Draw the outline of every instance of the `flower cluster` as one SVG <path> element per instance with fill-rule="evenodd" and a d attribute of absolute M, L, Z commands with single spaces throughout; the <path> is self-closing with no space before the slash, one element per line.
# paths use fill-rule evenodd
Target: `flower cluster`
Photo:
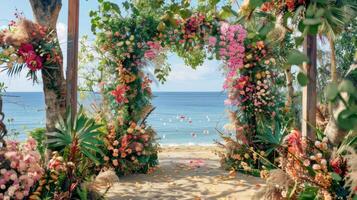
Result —
<path fill-rule="evenodd" d="M 18 52 L 18 54 L 22 57 L 19 59 L 24 59 L 27 65 L 30 69 L 32 71 L 41 70 L 43 66 L 43 62 L 41 57 L 37 55 L 32 44 L 22 44 L 19 49 Z"/>
<path fill-rule="evenodd" d="M 19 18 L 20 20 L 12 22 L 9 29 L 1 30 L 0 33 L 0 65 L 6 63 L 9 71 L 19 71 L 12 68 L 16 67 L 26 65 L 32 78 L 33 78 L 36 71 L 44 69 L 44 67 L 54 64 L 61 64 L 62 60 L 58 49 L 58 42 L 53 39 L 53 33 L 49 32 L 47 28 L 40 25 L 32 22 L 23 18 Z"/>
<path fill-rule="evenodd" d="M 242 172 L 251 174 L 257 176 L 261 176 L 262 178 L 266 178 L 268 173 L 265 166 L 261 163 L 261 157 L 266 157 L 266 153 L 253 148 L 248 145 L 243 145 L 231 139 L 227 138 L 225 140 L 229 140 L 225 146 L 225 150 L 229 153 L 218 153 L 221 159 L 221 163 L 224 168 L 228 170 L 240 171 Z"/>
<path fill-rule="evenodd" d="M 118 168 L 125 173 L 129 172 L 136 169 L 139 169 L 141 164 L 140 159 L 145 157 L 149 157 L 152 152 L 154 136 L 154 132 L 149 128 L 148 128 L 143 125 L 139 126 L 134 122 L 132 122 L 124 135 L 117 139 L 115 135 L 115 131 L 113 126 L 109 127 L 111 131 L 106 138 L 107 148 L 110 153 L 110 155 L 104 157 L 104 160 L 116 168 Z M 131 165 L 130 168 L 126 165 Z"/>
<path fill-rule="evenodd" d="M 159 42 L 155 41 L 156 42 L 150 41 L 149 42 L 148 40 L 147 45 L 149 49 L 144 53 L 144 57 L 150 60 L 152 60 L 157 57 L 157 56 L 160 52 L 160 51 L 162 48 L 161 44 Z"/>
<path fill-rule="evenodd" d="M 118 104 L 124 103 L 128 103 L 128 99 L 126 98 L 125 93 L 129 90 L 129 86 L 125 85 L 117 85 L 116 89 L 111 92 L 111 94 L 115 99 Z"/>
<path fill-rule="evenodd" d="M 260 9 L 264 12 L 269 12 L 276 8 L 279 10 L 283 10 L 287 9 L 290 12 L 294 12 L 298 6 L 307 4 L 306 3 L 306 0 L 288 0 L 284 1 L 277 0 L 273 0 L 263 3 Z"/>
<path fill-rule="evenodd" d="M 30 137 L 25 144 L 21 145 L 17 142 L 13 141 L 8 141 L 6 147 L 4 151 L 0 153 L 1 160 L 0 167 L 0 199 L 23 199 L 29 195 L 32 188 L 41 178 L 45 170 L 40 166 L 40 162 L 41 156 L 36 150 L 36 141 Z"/>
<path fill-rule="evenodd" d="M 228 77 L 233 77 L 237 72 L 237 70 L 242 68 L 243 66 L 243 60 L 245 53 L 244 40 L 246 36 L 246 30 L 240 25 L 231 25 L 227 23 L 223 22 L 221 23 L 220 32 L 220 40 L 218 44 L 219 44 L 219 52 L 220 58 L 226 61 L 227 66 L 229 70 L 228 75 Z"/>
<path fill-rule="evenodd" d="M 328 140 L 325 136 L 321 141 L 317 139 L 314 143 L 302 137 L 299 131 L 294 130 L 284 138 L 287 148 L 287 154 L 282 156 L 280 159 L 280 165 L 287 174 L 299 184 L 298 189 L 303 190 L 306 184 L 310 184 L 315 187 L 319 188 L 321 195 L 328 199 L 332 198 L 332 195 L 336 189 L 334 187 L 340 184 L 341 178 L 335 178 L 338 177 L 344 177 L 347 171 L 346 162 L 341 157 L 333 158 L 328 147 Z"/>
<path fill-rule="evenodd" d="M 254 111 L 259 112 L 265 112 L 263 111 L 269 112 L 269 108 L 274 106 L 275 104 L 275 98 L 274 93 L 273 95 L 269 89 L 270 89 L 269 80 L 271 76 L 269 71 L 264 71 L 266 72 L 257 73 L 256 76 L 257 77 L 258 81 L 256 82 L 255 91 L 256 91 L 253 96 L 253 100 L 255 108 Z M 258 78 L 261 76 L 262 76 L 262 78 Z"/>

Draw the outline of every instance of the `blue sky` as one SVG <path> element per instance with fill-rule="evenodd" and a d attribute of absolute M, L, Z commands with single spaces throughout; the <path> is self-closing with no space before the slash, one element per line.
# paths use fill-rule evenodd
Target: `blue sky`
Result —
<path fill-rule="evenodd" d="M 221 71 L 219 70 L 222 63 L 217 61 L 207 61 L 195 71 L 184 65 L 184 61 L 173 54 L 169 54 L 169 62 L 172 66 L 172 71 L 167 81 L 164 85 L 154 84 L 152 89 L 155 91 L 222 91 L 223 76 Z M 6 25 L 14 16 L 15 8 L 23 12 L 26 18 L 32 19 L 32 12 L 30 4 L 28 0 L 1 0 L 0 17 L 0 27 Z M 5 82 L 8 87 L 8 91 L 42 91 L 42 84 L 37 84 L 33 85 L 31 80 L 26 80 L 23 74 L 19 77 L 13 77 L 9 78 L 4 72 L 0 74 L 0 80 Z M 90 24 L 89 11 L 98 8 L 97 0 L 81 0 L 80 5 L 80 28 L 79 26 L 80 36 L 89 35 L 92 39 L 93 36 L 90 30 Z M 62 48 L 62 49 L 66 50 L 66 42 L 68 0 L 62 0 L 63 4 L 57 25 L 57 29 Z M 120 3 L 121 1 L 117 0 L 112 2 Z M 64 50 L 64 55 L 67 53 Z"/>

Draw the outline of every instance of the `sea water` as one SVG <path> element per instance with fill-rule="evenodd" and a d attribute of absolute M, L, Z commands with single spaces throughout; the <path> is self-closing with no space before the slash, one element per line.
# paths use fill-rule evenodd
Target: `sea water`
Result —
<path fill-rule="evenodd" d="M 151 126 L 157 131 L 160 145 L 206 145 L 213 144 L 214 140 L 219 140 L 219 136 L 218 131 L 223 131 L 222 126 L 228 122 L 226 110 L 228 109 L 223 105 L 227 94 L 220 92 L 154 92 L 153 104 L 155 109 L 148 118 L 147 124 Z M 45 126 L 45 109 L 43 93 L 37 92 L 8 92 L 4 98 L 4 112 L 6 116 L 5 122 L 9 130 L 12 134 L 16 133 L 16 138 L 20 140 L 25 140 L 27 136 L 28 131 L 36 128 Z M 87 98 L 83 103 L 88 106 L 90 101 Z"/>

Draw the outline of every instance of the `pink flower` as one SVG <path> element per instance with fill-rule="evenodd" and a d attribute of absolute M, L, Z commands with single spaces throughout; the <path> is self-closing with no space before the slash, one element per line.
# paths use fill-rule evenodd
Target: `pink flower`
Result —
<path fill-rule="evenodd" d="M 215 46 L 217 41 L 216 37 L 211 37 L 213 36 L 209 37 L 209 45 L 213 47 L 214 46 Z"/>
<path fill-rule="evenodd" d="M 154 59 L 160 52 L 160 51 L 162 48 L 161 44 L 158 42 L 149 41 L 145 44 L 147 44 L 149 48 L 144 54 L 144 57 L 150 60 Z"/>
<path fill-rule="evenodd" d="M 285 137 L 284 140 L 288 144 L 288 148 L 289 152 L 295 154 L 304 152 L 303 151 L 302 142 L 302 138 L 300 132 L 296 130 L 292 130 L 290 134 Z"/>

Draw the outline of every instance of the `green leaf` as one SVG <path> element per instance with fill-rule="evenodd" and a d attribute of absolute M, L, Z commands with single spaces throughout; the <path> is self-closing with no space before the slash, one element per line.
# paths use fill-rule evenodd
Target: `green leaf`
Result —
<path fill-rule="evenodd" d="M 319 25 L 308 25 L 310 26 L 306 26 L 306 28 L 309 34 L 314 35 L 316 35 L 318 32 Z"/>
<path fill-rule="evenodd" d="M 299 200 L 314 200 L 317 195 L 318 195 L 318 190 L 320 190 L 316 187 L 308 186 L 306 185 L 305 189 L 299 194 L 298 199 Z"/>
<path fill-rule="evenodd" d="M 148 162 L 150 158 L 149 156 L 140 156 L 137 158 L 140 164 L 141 162 L 143 164 Z"/>
<path fill-rule="evenodd" d="M 270 22 L 266 24 L 259 30 L 259 34 L 263 36 L 267 35 L 270 31 L 271 33 L 271 30 L 275 27 L 274 23 Z"/>
<path fill-rule="evenodd" d="M 295 37 L 295 44 L 297 47 L 302 45 L 303 41 L 304 41 L 304 37 L 300 36 L 302 37 Z"/>
<path fill-rule="evenodd" d="M 315 14 L 314 16 L 317 17 L 322 17 L 324 15 L 325 11 L 325 9 L 323 8 L 319 8 Z"/>
<path fill-rule="evenodd" d="M 317 25 L 322 23 L 324 21 L 320 18 L 307 18 L 303 20 L 303 23 L 306 25 L 310 25 L 308 26 L 313 25 Z"/>
<path fill-rule="evenodd" d="M 338 92 L 338 87 L 336 83 L 330 83 L 325 89 L 325 95 L 327 100 L 330 101 L 334 101 L 338 95 L 339 91 Z"/>
<path fill-rule="evenodd" d="M 184 19 L 185 19 L 191 16 L 192 13 L 191 12 L 189 9 L 180 9 L 179 14 L 180 12 L 180 16 Z"/>
<path fill-rule="evenodd" d="M 291 65 L 300 65 L 305 62 L 308 62 L 309 60 L 307 56 L 303 53 L 295 49 L 290 51 L 288 56 L 287 59 L 287 63 Z"/>
<path fill-rule="evenodd" d="M 341 181 L 342 179 L 340 175 L 336 173 L 332 172 L 331 175 L 332 179 L 336 181 Z"/>
<path fill-rule="evenodd" d="M 306 74 L 302 72 L 299 72 L 297 76 L 298 83 L 302 86 L 306 86 L 308 83 L 308 78 Z"/>
<path fill-rule="evenodd" d="M 88 158 L 94 162 L 94 163 L 99 164 L 99 160 L 92 154 L 90 152 L 83 148 L 82 150 L 81 148 L 81 152 Z"/>
<path fill-rule="evenodd" d="M 124 8 L 127 10 L 130 8 L 130 3 L 127 1 L 126 1 L 122 3 Z"/>
<path fill-rule="evenodd" d="M 356 93 L 356 89 L 352 82 L 349 80 L 344 80 L 339 84 L 338 89 L 341 92 L 346 92 L 350 94 L 354 94 Z"/>
<path fill-rule="evenodd" d="M 303 22 L 304 21 L 300 21 L 298 25 L 298 29 L 300 32 L 304 32 L 306 26 L 305 25 Z"/>
<path fill-rule="evenodd" d="M 223 19 L 227 19 L 233 15 L 231 11 L 231 8 L 229 6 L 225 6 L 223 7 L 222 8 L 222 9 L 219 14 L 219 17 Z"/>
<path fill-rule="evenodd" d="M 346 109 L 339 113 L 339 114 L 337 118 L 337 124 L 342 128 L 346 130 L 352 130 L 357 123 L 357 113 L 354 111 L 356 110 Z"/>
<path fill-rule="evenodd" d="M 254 9 L 261 6 L 264 2 L 263 0 L 250 0 L 249 3 L 249 8 Z"/>

